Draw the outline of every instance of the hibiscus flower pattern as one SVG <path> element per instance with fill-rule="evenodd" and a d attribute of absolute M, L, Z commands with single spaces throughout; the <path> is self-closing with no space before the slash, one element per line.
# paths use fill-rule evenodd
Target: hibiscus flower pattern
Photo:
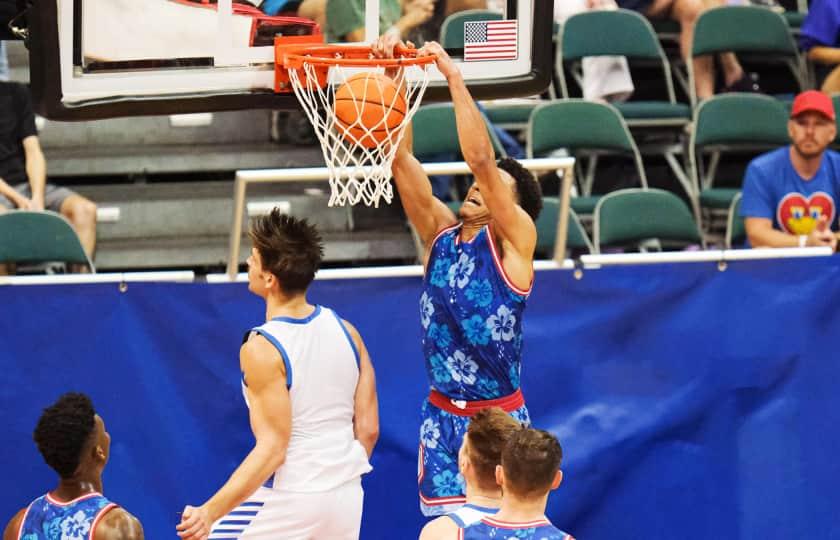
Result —
<path fill-rule="evenodd" d="M 421 426 L 420 434 L 420 438 L 425 447 L 432 449 L 437 448 L 440 437 L 440 426 L 430 418 L 427 418 Z"/>
<path fill-rule="evenodd" d="M 435 311 L 435 309 L 431 299 L 425 291 L 424 291 L 421 297 L 420 304 L 421 323 L 424 329 L 428 328 L 431 322 L 431 318 Z"/>
<path fill-rule="evenodd" d="M 469 342 L 474 345 L 486 345 L 489 341 L 491 332 L 482 317 L 478 315 L 473 315 L 471 318 L 461 321 L 461 324 L 464 334 Z"/>
<path fill-rule="evenodd" d="M 443 287 L 447 284 L 449 270 L 452 264 L 451 260 L 444 258 L 436 260 L 433 265 L 429 280 L 431 284 L 437 287 Z"/>
<path fill-rule="evenodd" d="M 474 303 L 477 307 L 486 308 L 492 302 L 493 294 L 491 286 L 488 280 L 484 279 L 480 279 L 471 282 L 465 291 L 466 297 Z"/>
<path fill-rule="evenodd" d="M 494 341 L 511 341 L 515 336 L 516 317 L 510 309 L 504 305 L 500 305 L 495 315 L 491 315 L 486 322 L 486 327 L 490 330 L 491 336 Z"/>
<path fill-rule="evenodd" d="M 480 378 L 476 386 L 478 391 L 487 399 L 499 397 L 502 395 L 498 381 L 487 378 Z"/>
<path fill-rule="evenodd" d="M 455 496 L 463 494 L 464 490 L 463 480 L 460 474 L 455 474 L 449 470 L 445 470 L 433 476 L 432 480 L 434 485 L 433 490 L 436 496 L 440 497 Z"/>
<path fill-rule="evenodd" d="M 469 385 L 473 385 L 476 381 L 476 374 L 478 370 L 478 364 L 468 355 L 457 349 L 451 357 L 447 357 L 447 363 L 452 379 L 457 382 Z"/>
<path fill-rule="evenodd" d="M 440 349 L 446 349 L 452 342 L 452 337 L 449 328 L 443 324 L 431 323 L 428 329 L 428 337 L 435 341 L 436 346 Z"/>
<path fill-rule="evenodd" d="M 449 286 L 453 287 L 457 286 L 461 290 L 469 283 L 471 275 L 475 269 L 475 259 L 463 252 L 456 263 L 449 268 L 448 278 Z"/>
<path fill-rule="evenodd" d="M 430 359 L 430 365 L 432 377 L 435 383 L 439 384 L 451 381 L 451 375 L 449 370 L 447 367 L 445 359 L 439 354 L 435 354 Z"/>

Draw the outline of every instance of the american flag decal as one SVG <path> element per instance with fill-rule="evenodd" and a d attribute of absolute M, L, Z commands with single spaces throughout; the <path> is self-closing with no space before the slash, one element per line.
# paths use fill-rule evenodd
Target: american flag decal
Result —
<path fill-rule="evenodd" d="M 469 22 L 464 22 L 464 61 L 511 60 L 517 59 L 518 53 L 517 37 L 518 33 L 518 20 L 509 20 Z"/>

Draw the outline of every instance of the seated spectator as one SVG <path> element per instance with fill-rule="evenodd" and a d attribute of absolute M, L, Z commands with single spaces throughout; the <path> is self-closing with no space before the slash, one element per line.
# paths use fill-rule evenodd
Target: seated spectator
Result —
<path fill-rule="evenodd" d="M 840 91 L 840 4 L 835 0 L 813 0 L 810 5 L 808 13 L 801 27 L 800 46 L 803 51 L 807 51 L 808 58 L 817 64 L 817 75 L 823 92 L 832 93 Z"/>
<path fill-rule="evenodd" d="M 327 0 L 303 0 L 298 7 L 297 14 L 300 17 L 306 18 L 314 21 L 318 24 L 323 33 L 326 29 L 326 8 Z"/>
<path fill-rule="evenodd" d="M 96 237 L 96 206 L 90 201 L 66 188 L 46 183 L 46 164 L 37 134 L 31 100 L 28 88 L 18 83 L 0 82 L 0 213 L 13 209 L 32 210 L 37 211 L 47 209 L 63 214 L 74 227 L 88 256 L 93 259 Z"/>
<path fill-rule="evenodd" d="M 627 100 L 632 94 L 634 87 L 629 68 L 626 58 L 620 56 L 616 57 L 585 57 L 582 62 L 583 82 L 583 98 L 589 100 L 601 100 L 610 102 Z M 568 17 L 587 10 L 602 9 L 616 9 L 617 5 L 614 0 L 568 0 L 554 3 L 554 16 L 556 22 L 563 24 Z"/>
<path fill-rule="evenodd" d="M 837 203 L 840 199 L 840 154 L 827 149 L 837 134 L 834 108 L 831 99 L 822 92 L 811 90 L 799 94 L 794 101 L 788 129 L 792 145 L 766 153 L 754 159 L 748 166 L 745 176 L 740 214 L 745 218 L 745 225 L 750 244 L 754 247 L 837 246 Z"/>
<path fill-rule="evenodd" d="M 705 9 L 725 4 L 725 0 L 617 0 L 619 7 L 637 11 L 650 18 L 672 18 L 681 24 L 680 47 L 682 56 L 687 62 L 691 57 L 694 24 Z M 719 56 L 724 73 L 725 84 L 724 91 L 759 91 L 758 86 L 749 74 L 745 72 L 733 53 L 724 53 Z M 715 94 L 715 82 L 714 59 L 710 54 L 693 58 L 693 65 L 697 100 L 707 99 Z"/>
<path fill-rule="evenodd" d="M 4 540 L 20 539 L 29 540 L 54 540 L 74 538 L 96 540 L 142 540 L 144 536 L 142 527 L 138 519 L 103 496 L 102 473 L 108 461 L 111 439 L 100 416 L 96 414 L 89 398 L 85 394 L 69 393 L 60 397 L 57 402 L 44 410 L 34 431 L 34 439 L 45 461 L 59 476 L 58 487 L 38 498 L 15 515 L 8 524 L 3 535 Z"/>
<path fill-rule="evenodd" d="M 464 479 L 466 502 L 461 508 L 450 514 L 438 517 L 425 525 L 421 532 L 420 540 L 447 540 L 457 537 L 458 530 L 477 522 L 486 515 L 496 514 L 501 503 L 502 491 L 496 480 L 496 467 L 501 464 L 501 453 L 510 436 L 522 429 L 521 424 L 499 407 L 492 407 L 481 410 L 470 419 L 458 456 L 459 472 Z"/>
<path fill-rule="evenodd" d="M 511 436 L 502 453 L 501 464 L 496 467 L 496 479 L 502 489 L 503 495 L 500 509 L 494 516 L 486 516 L 480 521 L 467 527 L 459 537 L 465 540 L 478 540 L 508 538 L 528 540 L 573 540 L 572 536 L 557 528 L 546 518 L 545 511 L 549 492 L 558 487 L 562 480 L 562 472 L 559 468 L 562 457 L 562 450 L 556 438 L 548 432 L 530 428 L 524 428 Z"/>
<path fill-rule="evenodd" d="M 380 34 L 396 34 L 402 39 L 408 39 L 412 31 L 427 21 L 432 17 L 434 9 L 434 0 L 407 0 L 401 3 L 400 0 L 381 0 L 379 4 L 380 14 Z M 365 37 L 365 0 L 327 0 L 326 7 L 326 37 L 328 42 L 334 42 L 338 41 L 353 42 L 363 41 Z M 371 41 L 377 37 L 372 35 Z"/>
<path fill-rule="evenodd" d="M 441 27 L 445 19 L 450 15 L 461 11 L 477 9 L 488 9 L 487 0 L 433 0 L 434 4 L 432 17 L 413 32 L 407 37 L 419 47 L 427 41 L 435 41 L 439 40 Z"/>

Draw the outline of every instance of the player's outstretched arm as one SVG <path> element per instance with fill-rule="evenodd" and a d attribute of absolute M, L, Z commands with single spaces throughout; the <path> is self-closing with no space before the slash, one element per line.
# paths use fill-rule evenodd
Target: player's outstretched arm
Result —
<path fill-rule="evenodd" d="M 144 540 L 144 534 L 142 526 L 137 518 L 122 508 L 114 508 L 106 513 L 96 528 L 94 540 Z"/>
<path fill-rule="evenodd" d="M 26 512 L 26 508 L 19 511 L 9 522 L 5 528 L 3 536 L 3 540 L 18 540 L 18 532 L 22 521 Z"/>
<path fill-rule="evenodd" d="M 414 227 L 427 249 L 438 231 L 458 221 L 450 209 L 433 195 L 430 181 L 420 163 L 412 153 L 413 132 L 410 124 L 404 127 L 404 136 L 396 152 L 392 167 L 395 182 L 400 198 L 409 220 Z M 392 34 L 386 33 L 375 42 L 371 50 L 375 56 L 381 58 L 390 58 L 394 56 L 394 47 L 406 45 Z"/>
<path fill-rule="evenodd" d="M 256 441 L 255 446 L 221 489 L 200 507 L 187 506 L 183 513 L 181 522 L 177 527 L 178 535 L 185 540 L 205 540 L 209 534 L 212 523 L 230 512 L 255 492 L 284 462 L 291 430 L 291 406 L 284 365 L 278 351 L 262 336 L 256 335 L 243 345 L 240 352 L 240 363 L 248 388 L 250 422 Z"/>
<path fill-rule="evenodd" d="M 523 257 L 529 260 L 532 258 L 536 243 L 536 227 L 526 212 L 516 204 L 514 193 L 507 184 L 503 182 L 496 164 L 496 158 L 484 119 L 469 91 L 458 68 L 440 44 L 433 42 L 428 42 L 418 51 L 418 55 L 435 55 L 438 68 L 447 80 L 455 113 L 458 136 L 462 154 L 474 176 L 476 184 L 489 211 L 503 238 Z"/>
<path fill-rule="evenodd" d="M 363 446 L 370 458 L 379 436 L 379 425 L 378 402 L 375 379 L 375 372 L 367 350 L 359 332 L 353 325 L 346 321 L 342 321 L 348 330 L 359 353 L 360 358 L 359 377 L 354 398 L 354 431 L 355 437 Z"/>

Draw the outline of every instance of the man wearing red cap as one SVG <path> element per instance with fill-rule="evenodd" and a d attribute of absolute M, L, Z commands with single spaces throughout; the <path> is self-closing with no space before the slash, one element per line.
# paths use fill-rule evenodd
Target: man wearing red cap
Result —
<path fill-rule="evenodd" d="M 811 90 L 799 94 L 794 101 L 787 129 L 793 144 L 756 157 L 748 166 L 744 182 L 741 210 L 750 244 L 755 247 L 837 246 L 837 236 L 833 231 L 838 229 L 837 204 L 840 199 L 840 154 L 826 149 L 836 137 L 835 112 L 831 98 L 822 92 Z"/>

